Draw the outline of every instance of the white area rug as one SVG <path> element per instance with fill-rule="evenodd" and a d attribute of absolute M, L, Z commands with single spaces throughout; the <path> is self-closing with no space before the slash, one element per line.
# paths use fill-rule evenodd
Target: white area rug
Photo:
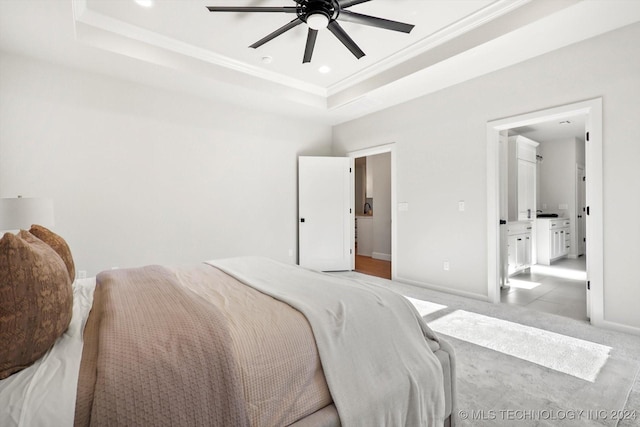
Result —
<path fill-rule="evenodd" d="M 443 309 L 447 308 L 447 306 L 418 299 L 412 298 L 413 297 L 403 296 L 412 303 L 417 310 L 421 316 L 425 316 Z"/>
<path fill-rule="evenodd" d="M 604 365 L 609 357 L 610 347 L 536 328 L 527 326 L 462 310 L 457 310 L 449 314 L 430 322 L 429 326 L 437 332 L 500 352 L 568 374 L 594 383 L 600 370 Z"/>

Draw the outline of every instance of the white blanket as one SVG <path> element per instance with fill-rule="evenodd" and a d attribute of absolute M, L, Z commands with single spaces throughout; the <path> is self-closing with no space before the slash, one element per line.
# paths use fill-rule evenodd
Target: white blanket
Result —
<path fill-rule="evenodd" d="M 263 258 L 248 257 L 209 261 L 212 265 L 250 286 L 292 306 L 305 315 L 312 327 L 327 383 L 343 426 L 442 426 L 444 421 L 445 401 L 441 366 L 433 352 L 438 346 L 437 338 L 411 304 L 402 296 L 384 287 L 311 271 L 292 265 L 283 264 Z"/>

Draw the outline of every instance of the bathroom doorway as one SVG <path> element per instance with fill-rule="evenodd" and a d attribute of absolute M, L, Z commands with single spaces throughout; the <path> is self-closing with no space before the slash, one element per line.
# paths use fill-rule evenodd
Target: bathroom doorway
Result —
<path fill-rule="evenodd" d="M 584 243 L 584 182 L 586 114 L 572 116 L 509 129 L 506 144 L 507 154 L 506 168 L 510 173 L 501 175 L 507 177 L 507 189 L 505 193 L 508 207 L 520 205 L 522 196 L 519 191 L 526 186 L 520 180 L 530 179 L 533 192 L 531 209 L 536 213 L 529 218 L 520 218 L 515 207 L 507 212 L 507 276 L 501 280 L 501 303 L 523 306 L 534 310 L 547 312 L 584 321 L 588 320 L 586 299 L 587 291 L 586 257 Z M 517 153 L 525 141 L 533 152 L 530 161 L 522 161 Z M 532 166 L 532 176 L 516 173 L 523 162 Z M 519 247 L 528 245 L 525 252 Z"/>
<path fill-rule="evenodd" d="M 503 187 L 502 182 L 504 175 L 501 165 L 502 153 L 501 145 L 510 130 L 532 126 L 547 122 L 568 120 L 579 117 L 584 117 L 586 132 L 584 136 L 585 156 L 583 172 L 588 176 L 585 185 L 585 209 L 584 216 L 586 241 L 583 256 L 573 253 L 576 258 L 562 257 L 582 248 L 574 239 L 577 234 L 575 228 L 581 207 L 577 209 L 579 194 L 574 194 L 575 199 L 564 197 L 568 200 L 549 202 L 547 210 L 570 211 L 572 207 L 566 205 L 574 205 L 574 213 L 546 219 L 550 222 L 558 222 L 559 217 L 568 219 L 560 224 L 548 224 L 554 232 L 540 233 L 539 217 L 534 220 L 532 233 L 538 237 L 531 250 L 531 255 L 536 254 L 538 259 L 532 259 L 532 265 L 541 264 L 552 267 L 562 267 L 565 272 L 573 270 L 576 266 L 582 271 L 582 264 L 586 265 L 586 281 L 581 277 L 580 293 L 585 292 L 586 296 L 581 298 L 580 304 L 586 305 L 586 316 L 593 325 L 600 325 L 603 320 L 604 299 L 603 262 L 602 175 L 602 98 L 590 100 L 492 121 L 487 123 L 488 173 L 487 177 L 488 205 L 488 234 L 489 252 L 488 287 L 489 299 L 493 302 L 499 303 L 501 299 L 501 278 L 505 271 L 502 254 L 505 231 L 509 233 L 509 225 L 506 217 L 502 216 Z M 577 177 L 577 166 L 575 162 L 566 172 L 573 177 Z M 547 255 L 541 253 L 535 246 L 549 248 Z M 565 233 L 554 233 L 559 228 L 566 228 Z M 562 247 L 563 242 L 569 246 L 569 251 L 563 254 L 567 246 Z M 543 203 L 539 208 L 545 213 Z M 522 253 L 526 253 L 526 244 Z M 560 261 L 568 265 L 561 266 Z"/>

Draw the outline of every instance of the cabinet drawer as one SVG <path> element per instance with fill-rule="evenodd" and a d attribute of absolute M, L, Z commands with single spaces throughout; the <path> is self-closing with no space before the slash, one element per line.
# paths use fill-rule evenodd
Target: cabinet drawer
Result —
<path fill-rule="evenodd" d="M 507 226 L 507 231 L 508 235 L 524 234 L 532 232 L 532 222 L 526 221 L 522 222 L 509 222 Z"/>
<path fill-rule="evenodd" d="M 553 229 L 570 227 L 570 220 L 565 220 L 567 219 L 562 220 L 558 219 L 557 220 L 553 220 L 549 221 L 549 228 Z"/>

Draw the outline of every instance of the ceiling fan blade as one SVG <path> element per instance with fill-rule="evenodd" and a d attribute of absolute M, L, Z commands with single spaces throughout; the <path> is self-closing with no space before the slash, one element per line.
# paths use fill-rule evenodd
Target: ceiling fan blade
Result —
<path fill-rule="evenodd" d="M 415 25 L 385 19 L 362 14 L 357 13 L 346 10 L 342 10 L 337 19 L 341 21 L 350 22 L 380 28 L 407 33 L 410 33 L 414 26 Z"/>
<path fill-rule="evenodd" d="M 350 7 L 358 4 L 367 2 L 372 0 L 339 0 L 338 3 L 340 7 L 342 9 Z"/>
<path fill-rule="evenodd" d="M 327 27 L 353 54 L 355 56 L 359 59 L 366 55 L 348 35 L 340 25 L 337 21 L 332 20 Z"/>
<path fill-rule="evenodd" d="M 309 28 L 306 46 L 303 59 L 303 63 L 307 63 L 311 62 L 311 60 L 313 53 L 318 32 L 319 31 Z"/>
<path fill-rule="evenodd" d="M 282 7 L 229 7 L 220 6 L 222 7 L 211 6 L 207 6 L 207 9 L 211 12 L 275 12 L 296 13 L 297 8 L 295 6 L 289 7 L 284 6 Z"/>
<path fill-rule="evenodd" d="M 257 48 L 295 27 L 303 22 L 299 17 L 293 20 L 261 39 L 250 46 L 252 48 Z"/>

